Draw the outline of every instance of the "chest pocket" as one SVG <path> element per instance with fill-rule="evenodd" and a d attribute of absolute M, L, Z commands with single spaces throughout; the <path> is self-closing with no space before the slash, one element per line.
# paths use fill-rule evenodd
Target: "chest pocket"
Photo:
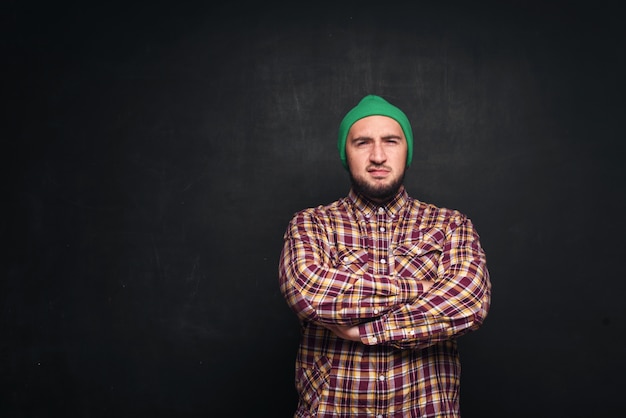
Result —
<path fill-rule="evenodd" d="M 408 242 L 398 245 L 393 252 L 395 260 L 395 270 L 398 275 L 402 277 L 412 277 L 418 280 L 428 280 L 435 281 L 437 277 L 437 273 L 440 257 L 442 250 L 441 246 L 434 242 L 422 241 L 417 242 Z"/>
<path fill-rule="evenodd" d="M 368 272 L 368 264 L 369 256 L 367 250 L 363 249 L 342 247 L 344 248 L 338 248 L 336 256 L 335 265 L 338 269 L 352 273 L 362 274 Z"/>

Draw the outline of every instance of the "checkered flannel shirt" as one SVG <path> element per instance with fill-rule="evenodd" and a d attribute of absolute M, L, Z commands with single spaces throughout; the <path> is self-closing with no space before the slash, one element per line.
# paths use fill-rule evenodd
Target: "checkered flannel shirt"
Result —
<path fill-rule="evenodd" d="M 279 266 L 280 289 L 288 304 L 298 314 L 302 327 L 302 337 L 296 361 L 296 388 L 299 394 L 299 402 L 295 417 L 459 417 L 459 389 L 460 367 L 455 338 L 479 327 L 486 317 L 490 303 L 491 286 L 484 252 L 471 220 L 457 211 L 438 207 L 412 199 L 402 187 L 393 200 L 382 206 L 377 206 L 351 190 L 348 196 L 329 205 L 304 210 L 295 214 L 287 229 Z M 358 325 L 361 342 L 354 342 L 337 337 L 324 325 Z M 421 280 L 434 282 L 427 292 Z"/>

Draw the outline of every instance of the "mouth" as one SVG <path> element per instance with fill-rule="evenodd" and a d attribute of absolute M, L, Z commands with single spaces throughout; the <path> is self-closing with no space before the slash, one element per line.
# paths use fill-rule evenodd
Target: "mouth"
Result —
<path fill-rule="evenodd" d="M 386 176 L 389 174 L 390 170 L 386 168 L 382 167 L 371 167 L 367 169 L 367 172 L 371 174 L 374 178 L 381 178 Z"/>

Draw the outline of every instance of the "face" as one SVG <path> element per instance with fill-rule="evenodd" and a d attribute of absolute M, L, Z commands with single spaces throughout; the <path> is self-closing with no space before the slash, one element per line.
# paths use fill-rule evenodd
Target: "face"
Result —
<path fill-rule="evenodd" d="M 381 202 L 389 199 L 395 195 L 403 182 L 406 165 L 407 153 L 407 142 L 401 127 L 394 119 L 384 116 L 370 116 L 359 120 L 353 124 L 348 134 L 346 144 L 346 157 L 353 186 L 356 191 L 377 202 Z"/>

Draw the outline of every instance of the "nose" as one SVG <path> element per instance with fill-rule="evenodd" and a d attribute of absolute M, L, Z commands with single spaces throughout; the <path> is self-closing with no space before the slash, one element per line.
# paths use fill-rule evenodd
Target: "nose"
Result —
<path fill-rule="evenodd" d="M 386 160 L 386 154 L 383 146 L 381 142 L 376 141 L 373 145 L 370 155 L 370 161 L 373 163 L 377 164 L 381 164 L 385 162 Z"/>

